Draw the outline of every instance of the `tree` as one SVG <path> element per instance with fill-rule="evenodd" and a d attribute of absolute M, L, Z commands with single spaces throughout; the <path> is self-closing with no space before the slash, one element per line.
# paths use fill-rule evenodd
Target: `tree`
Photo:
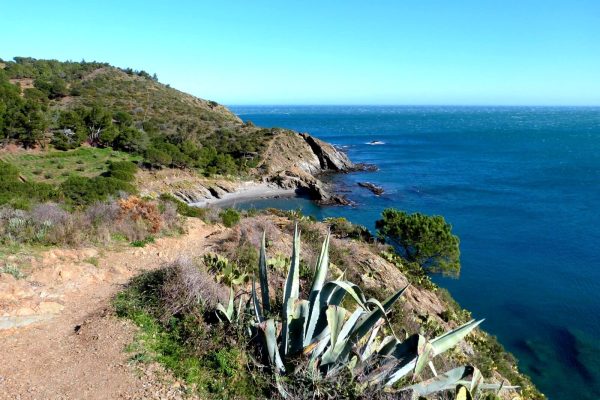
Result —
<path fill-rule="evenodd" d="M 121 130 L 112 143 L 112 147 L 115 149 L 120 150 L 131 153 L 143 153 L 143 152 L 147 146 L 147 137 L 144 132 L 132 127 L 127 127 L 121 129 Z"/>
<path fill-rule="evenodd" d="M 408 214 L 402 211 L 390 208 L 383 211 L 381 220 L 376 221 L 376 226 L 379 236 L 390 241 L 397 249 L 404 258 L 411 262 L 416 262 L 429 272 L 440 272 L 446 275 L 458 276 L 460 272 L 459 251 L 459 238 L 451 233 L 451 227 L 442 216 L 429 216 L 419 213 Z"/>
<path fill-rule="evenodd" d="M 50 79 L 37 78 L 34 82 L 34 87 L 39 90 L 45 93 L 51 99 L 55 99 L 60 98 L 65 96 L 69 93 L 67 88 L 66 83 L 62 78 L 54 77 Z"/>
<path fill-rule="evenodd" d="M 41 111 L 38 105 L 28 100 L 25 104 L 19 118 L 20 129 L 19 132 L 19 138 L 26 147 L 32 147 L 38 144 L 44 148 L 44 138 L 45 132 L 48 127 L 48 122 L 45 116 Z"/>
<path fill-rule="evenodd" d="M 159 149 L 152 147 L 147 149 L 145 155 L 145 159 L 152 167 L 156 167 L 167 166 L 171 164 L 172 160 L 171 156 L 167 153 Z"/>
<path fill-rule="evenodd" d="M 84 123 L 79 112 L 70 110 L 68 111 L 61 111 L 58 117 L 57 124 L 56 123 L 58 130 L 55 130 L 52 139 L 52 143 L 58 150 L 65 150 L 78 147 L 84 141 L 87 136 Z"/>
<path fill-rule="evenodd" d="M 101 140 L 101 135 L 104 130 L 112 130 L 113 127 L 111 114 L 103 108 L 99 106 L 94 106 L 84 115 L 84 121 L 89 133 L 88 137 L 91 144 L 98 144 Z M 117 133 L 109 132 L 102 140 L 106 141 L 110 135 L 113 140 Z"/>
<path fill-rule="evenodd" d="M 124 111 L 118 111 L 114 113 L 113 118 L 116 124 L 122 129 L 130 126 L 133 124 L 133 120 L 132 116 L 128 113 Z"/>

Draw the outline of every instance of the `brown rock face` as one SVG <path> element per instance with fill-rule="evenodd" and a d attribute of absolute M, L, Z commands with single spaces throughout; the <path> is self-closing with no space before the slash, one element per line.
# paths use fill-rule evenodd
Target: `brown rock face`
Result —
<path fill-rule="evenodd" d="M 306 133 L 299 134 L 293 131 L 281 130 L 273 139 L 269 145 L 262 162 L 257 169 L 263 176 L 266 181 L 275 183 L 284 188 L 295 188 L 299 194 L 305 195 L 322 204 L 349 204 L 348 200 L 341 196 L 330 193 L 330 188 L 317 177 L 322 174 L 333 172 L 348 172 L 354 170 L 354 165 L 344 153 L 333 146 Z"/>

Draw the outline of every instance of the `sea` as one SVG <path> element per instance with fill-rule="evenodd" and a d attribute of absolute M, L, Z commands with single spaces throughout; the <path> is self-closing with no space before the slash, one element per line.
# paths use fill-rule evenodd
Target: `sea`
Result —
<path fill-rule="evenodd" d="M 374 231 L 374 223 L 385 208 L 392 207 L 403 210 L 444 216 L 460 239 L 461 273 L 458 279 L 433 276 L 436 283 L 448 289 L 456 300 L 477 318 L 485 318 L 482 328 L 493 334 L 519 361 L 519 366 L 550 399 L 600 399 L 600 107 L 338 106 L 231 106 L 231 110 L 245 120 L 260 126 L 288 128 L 309 133 L 343 149 L 352 161 L 376 164 L 378 171 L 334 175 L 330 179 L 356 205 L 320 207 L 305 199 L 263 199 L 237 204 L 240 208 L 278 207 L 284 209 L 299 209 L 320 219 L 332 216 L 343 216 Z M 384 188 L 384 195 L 377 196 L 356 184 L 366 180 Z"/>

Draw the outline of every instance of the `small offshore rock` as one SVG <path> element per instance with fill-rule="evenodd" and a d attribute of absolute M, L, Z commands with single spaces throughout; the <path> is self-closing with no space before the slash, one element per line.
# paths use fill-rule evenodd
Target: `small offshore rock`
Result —
<path fill-rule="evenodd" d="M 358 164 L 354 164 L 352 168 L 349 172 L 375 172 L 379 170 L 379 167 L 373 164 L 363 163 L 356 163 Z"/>
<path fill-rule="evenodd" d="M 357 182 L 358 186 L 365 188 L 369 190 L 378 196 L 384 193 L 384 189 L 382 187 L 369 182 Z"/>

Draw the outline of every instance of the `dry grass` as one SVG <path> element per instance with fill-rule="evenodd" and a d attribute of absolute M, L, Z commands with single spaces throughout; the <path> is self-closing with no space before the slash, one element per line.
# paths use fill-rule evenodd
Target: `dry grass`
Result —
<path fill-rule="evenodd" d="M 81 211 L 67 212 L 57 204 L 51 203 L 38 204 L 30 211 L 17 210 L 6 206 L 0 208 L 0 244 L 32 244 L 74 246 L 78 246 L 90 244 L 106 244 L 116 237 L 124 238 L 129 241 L 140 241 L 158 233 L 168 234 L 183 230 L 183 222 L 171 203 L 148 202 L 134 197 L 120 200 L 96 203 Z"/>
<path fill-rule="evenodd" d="M 166 267 L 166 276 L 165 281 L 161 289 L 161 303 L 163 304 L 162 319 L 166 320 L 175 315 L 179 315 L 189 313 L 195 308 L 200 306 L 202 310 L 214 310 L 218 302 L 226 304 L 229 295 L 227 290 L 224 286 L 217 283 L 212 275 L 205 270 L 202 264 L 197 264 L 188 258 L 181 258 L 170 265 Z"/>

